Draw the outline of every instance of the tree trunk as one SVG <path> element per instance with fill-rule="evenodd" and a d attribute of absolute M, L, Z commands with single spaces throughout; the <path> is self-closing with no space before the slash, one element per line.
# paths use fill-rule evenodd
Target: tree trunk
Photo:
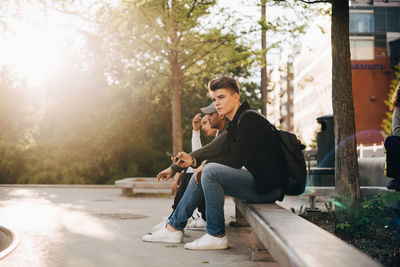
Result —
<path fill-rule="evenodd" d="M 173 154 L 183 151 L 182 138 L 182 128 L 181 109 L 180 86 L 180 71 L 177 52 L 173 51 L 171 56 L 171 60 L 170 65 L 171 63 L 172 85 L 172 104 L 171 102 L 172 108 L 172 148 Z"/>
<path fill-rule="evenodd" d="M 266 0 L 261 0 L 261 22 L 262 28 L 261 33 L 262 53 L 262 57 L 261 64 L 262 62 L 261 77 L 261 88 L 262 102 L 262 106 L 261 110 L 263 115 L 267 116 L 268 93 L 267 88 L 267 70 L 266 49 Z"/>
<path fill-rule="evenodd" d="M 332 96 L 334 120 L 335 147 L 336 151 L 335 156 L 335 174 L 336 192 L 338 196 L 338 202 L 344 205 L 338 205 L 339 217 L 339 223 L 347 220 L 351 220 L 354 210 L 358 207 L 360 199 L 358 163 L 357 159 L 354 110 L 352 90 L 352 78 L 350 64 L 349 25 L 349 4 L 348 0 L 332 0 L 332 18 L 331 33 L 332 55 Z"/>

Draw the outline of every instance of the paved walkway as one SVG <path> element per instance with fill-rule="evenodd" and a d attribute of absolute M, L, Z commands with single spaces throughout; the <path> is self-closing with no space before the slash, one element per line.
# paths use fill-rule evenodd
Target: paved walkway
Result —
<path fill-rule="evenodd" d="M 93 188 L 77 187 L 0 187 L 0 224 L 10 227 L 20 235 L 20 243 L 15 251 L 0 261 L 0 266 L 30 266 L 83 266 L 87 267 L 96 266 L 228 266 L 277 266 L 277 263 L 257 262 L 250 262 L 248 251 L 249 228 L 235 228 L 227 227 L 231 248 L 227 250 L 213 251 L 190 251 L 183 249 L 183 244 L 174 245 L 168 244 L 156 244 L 142 242 L 141 238 L 151 227 L 159 222 L 162 216 L 167 216 L 171 209 L 173 197 L 120 197 L 120 189 L 107 187 L 97 187 Z M 225 214 L 227 224 L 234 215 L 234 205 L 232 200 L 228 198 L 225 205 Z M 189 242 L 203 234 L 197 231 L 186 231 L 184 241 Z M 293 207 L 298 205 L 293 202 Z"/>

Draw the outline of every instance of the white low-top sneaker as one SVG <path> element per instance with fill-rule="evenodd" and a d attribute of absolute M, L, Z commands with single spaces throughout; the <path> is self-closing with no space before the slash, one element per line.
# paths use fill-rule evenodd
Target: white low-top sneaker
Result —
<path fill-rule="evenodd" d="M 182 243 L 183 241 L 183 232 L 181 231 L 173 232 L 164 227 L 154 232 L 153 233 L 148 235 L 144 235 L 142 238 L 143 241 L 148 242 L 159 242 L 164 243 L 162 242 L 169 243 Z"/>
<path fill-rule="evenodd" d="M 206 221 L 201 217 L 197 217 L 199 218 L 194 219 L 189 223 L 187 225 L 187 229 L 190 230 L 205 230 L 206 228 Z"/>
<path fill-rule="evenodd" d="M 185 249 L 196 250 L 208 250 L 227 249 L 228 247 L 228 240 L 226 234 L 224 237 L 218 238 L 206 233 L 206 234 L 190 243 L 186 243 L 184 246 Z"/>
<path fill-rule="evenodd" d="M 151 232 L 152 233 L 153 233 L 163 228 L 165 228 L 166 225 L 168 221 L 168 217 L 163 217 L 161 222 L 158 224 L 152 227 Z"/>

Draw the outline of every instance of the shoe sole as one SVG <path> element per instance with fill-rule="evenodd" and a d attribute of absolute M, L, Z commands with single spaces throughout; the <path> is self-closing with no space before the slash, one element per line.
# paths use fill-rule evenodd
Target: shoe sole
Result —
<path fill-rule="evenodd" d="M 187 230 L 198 231 L 205 231 L 206 229 L 206 227 L 191 227 L 189 228 L 188 226 Z"/>
<path fill-rule="evenodd" d="M 183 243 L 183 238 L 180 240 L 157 240 L 147 239 L 146 241 L 146 239 L 142 237 L 142 241 L 146 242 L 155 243 Z M 147 235 L 150 236 L 152 235 Z"/>
<path fill-rule="evenodd" d="M 210 247 L 202 247 L 192 248 L 184 247 L 185 249 L 192 250 L 219 250 L 228 249 L 229 247 L 230 246 L 222 247 L 212 246 Z"/>
<path fill-rule="evenodd" d="M 161 240 L 163 241 L 157 240 L 146 240 L 142 239 L 142 241 L 146 242 L 155 243 L 182 243 L 183 241 L 184 240 L 180 241 L 169 241 Z"/>

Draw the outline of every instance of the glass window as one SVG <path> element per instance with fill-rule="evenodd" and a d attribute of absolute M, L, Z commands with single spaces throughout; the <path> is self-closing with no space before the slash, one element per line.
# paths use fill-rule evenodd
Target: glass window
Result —
<path fill-rule="evenodd" d="M 374 40 L 356 39 L 350 39 L 350 44 L 351 60 L 373 60 L 374 58 Z"/>
<path fill-rule="evenodd" d="M 374 26 L 375 32 L 386 32 L 386 12 L 384 7 L 374 7 Z"/>
<path fill-rule="evenodd" d="M 350 15 L 350 33 L 372 33 L 373 31 L 373 14 L 371 13 L 355 13 L 351 12 Z"/>
<path fill-rule="evenodd" d="M 400 8 L 396 7 L 392 7 L 387 9 L 387 27 L 389 32 L 399 32 L 400 30 Z"/>

